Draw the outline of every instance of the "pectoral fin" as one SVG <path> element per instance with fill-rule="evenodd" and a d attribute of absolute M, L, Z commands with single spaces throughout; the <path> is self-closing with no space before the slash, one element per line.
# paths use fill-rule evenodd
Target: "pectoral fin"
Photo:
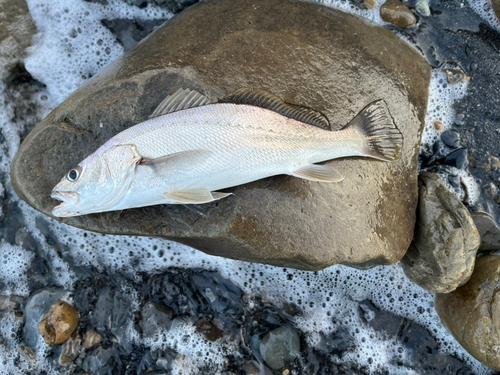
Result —
<path fill-rule="evenodd" d="M 147 160 L 143 160 L 140 164 L 141 166 L 150 167 L 154 169 L 165 167 L 174 168 L 182 170 L 186 170 L 193 167 L 198 165 L 206 161 L 214 152 L 207 150 L 189 150 L 163 156 L 158 158 Z"/>
<path fill-rule="evenodd" d="M 189 190 L 171 190 L 164 193 L 164 196 L 168 199 L 176 202 L 182 204 L 199 204 L 206 203 L 221 199 L 230 195 L 232 195 L 232 193 L 211 192 L 207 189 L 191 189 Z"/>
<path fill-rule="evenodd" d="M 339 182 L 343 180 L 342 176 L 337 170 L 330 166 L 326 165 L 320 165 L 313 164 L 300 168 L 297 170 L 292 172 L 291 175 L 308 180 L 312 181 L 327 182 Z"/>

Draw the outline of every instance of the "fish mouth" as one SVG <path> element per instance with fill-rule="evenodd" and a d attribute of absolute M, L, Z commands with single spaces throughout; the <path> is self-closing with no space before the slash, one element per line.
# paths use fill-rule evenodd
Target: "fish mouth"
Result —
<path fill-rule="evenodd" d="M 79 215 L 79 213 L 75 211 L 71 211 L 71 208 L 73 208 L 78 204 L 79 200 L 79 194 L 75 192 L 61 191 L 52 191 L 51 198 L 54 198 L 63 202 L 57 206 L 53 208 L 52 213 L 54 216 L 61 217 L 67 217 Z"/>

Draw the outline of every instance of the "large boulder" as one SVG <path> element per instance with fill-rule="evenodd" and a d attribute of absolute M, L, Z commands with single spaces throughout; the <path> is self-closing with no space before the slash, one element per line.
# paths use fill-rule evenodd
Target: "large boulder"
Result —
<path fill-rule="evenodd" d="M 50 191 L 65 173 L 115 134 L 147 118 L 164 97 L 181 87 L 196 89 L 214 100 L 244 87 L 262 88 L 272 92 L 288 102 L 307 106 L 325 113 L 336 130 L 346 125 L 366 104 L 384 98 L 405 139 L 400 161 L 388 163 L 366 158 L 346 158 L 329 161 L 346 179 L 336 184 L 311 182 L 288 176 L 272 177 L 230 189 L 234 196 L 201 207 L 202 212 L 175 205 L 163 205 L 63 219 L 69 225 L 105 233 L 162 236 L 220 256 L 312 270 L 317 270 L 339 263 L 362 267 L 396 263 L 404 255 L 413 236 L 417 198 L 417 158 L 427 103 L 430 67 L 416 51 L 388 30 L 351 15 L 318 4 L 288 0 L 222 0 L 201 2 L 179 14 L 84 84 L 46 117 L 29 135 L 20 147 L 11 167 L 12 184 L 19 196 L 47 216 L 58 202 L 50 198 Z"/>
<path fill-rule="evenodd" d="M 484 255 L 477 258 L 474 271 L 469 281 L 463 286 L 448 294 L 437 294 L 435 298 L 435 308 L 442 322 L 462 346 L 477 359 L 490 368 L 500 371 L 500 357 L 498 353 L 500 345 L 500 254 Z"/>
<path fill-rule="evenodd" d="M 435 173 L 422 172 L 419 177 L 419 201 L 417 211 L 417 220 L 413 242 L 401 262 L 404 272 L 408 278 L 423 288 L 433 292 L 442 293 L 447 293 L 466 283 L 473 271 L 476 255 L 481 239 L 470 213 L 460 200 L 447 189 Z"/>

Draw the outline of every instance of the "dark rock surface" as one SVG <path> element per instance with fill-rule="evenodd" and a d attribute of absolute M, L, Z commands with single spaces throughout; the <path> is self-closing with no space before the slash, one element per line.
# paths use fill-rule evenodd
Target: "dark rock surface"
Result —
<path fill-rule="evenodd" d="M 467 281 L 472 273 L 477 250 L 480 244 L 480 237 L 473 220 L 468 210 L 443 184 L 437 175 L 430 173 L 422 172 L 419 176 L 419 201 L 417 211 L 417 220 L 413 242 L 401 262 L 405 273 L 408 278 L 423 288 L 432 292 L 445 293 L 451 292 Z"/>
<path fill-rule="evenodd" d="M 492 369 L 500 370 L 500 358 L 497 353 L 500 345 L 500 295 L 499 291 L 500 273 L 500 255 L 494 255 L 484 255 L 477 258 L 475 268 L 469 282 L 451 293 L 447 294 L 437 294 L 435 300 L 435 307 L 443 323 L 463 347 L 477 359 Z"/>
<path fill-rule="evenodd" d="M 500 231 L 494 219 L 489 214 L 481 212 L 477 212 L 472 214 L 473 219 L 481 238 L 480 250 L 489 251 L 493 251 L 500 250 Z"/>
<path fill-rule="evenodd" d="M 258 87 L 272 91 L 289 102 L 302 104 L 324 112 L 337 129 L 347 123 L 367 104 L 383 97 L 404 136 L 403 158 L 392 164 L 360 158 L 348 158 L 330 162 L 346 179 L 338 184 L 313 183 L 287 176 L 274 177 L 231 189 L 235 196 L 201 207 L 203 214 L 178 206 L 158 206 L 70 218 L 65 223 L 90 230 L 109 233 L 163 236 L 213 254 L 234 258 L 315 270 L 339 263 L 362 267 L 395 263 L 402 257 L 412 238 L 417 190 L 416 184 L 418 147 L 425 112 L 430 71 L 428 65 L 415 51 L 386 29 L 372 25 L 355 17 L 315 4 L 283 0 L 250 2 L 223 0 L 197 4 L 182 12 L 83 85 L 45 119 L 23 143 L 11 167 L 12 183 L 18 195 L 37 209 L 49 215 L 56 202 L 50 198 L 50 191 L 64 173 L 118 132 L 145 119 L 165 96 L 180 87 L 195 88 L 213 99 L 243 87 Z"/>
<path fill-rule="evenodd" d="M 408 7 L 399 0 L 386 0 L 380 9 L 380 15 L 383 20 L 390 23 L 399 28 L 405 29 L 414 26 L 416 23 L 416 18 Z"/>

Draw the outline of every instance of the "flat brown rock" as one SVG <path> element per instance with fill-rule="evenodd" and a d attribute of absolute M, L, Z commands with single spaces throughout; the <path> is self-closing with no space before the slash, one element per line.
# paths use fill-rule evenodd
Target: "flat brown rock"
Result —
<path fill-rule="evenodd" d="M 183 206 L 163 205 L 63 219 L 69 225 L 103 233 L 162 236 L 220 256 L 312 270 L 318 270 L 337 263 L 366 267 L 397 262 L 404 254 L 413 236 L 417 198 L 417 157 L 427 102 L 430 67 L 419 54 L 388 30 L 353 16 L 317 4 L 287 0 L 222 0 L 202 2 L 180 13 L 79 88 L 34 129 L 22 144 L 11 167 L 12 184 L 19 196 L 47 216 L 58 202 L 50 198 L 50 191 L 65 173 L 115 134 L 147 118 L 166 95 L 181 87 L 195 89 L 214 100 L 244 87 L 265 89 L 292 103 L 308 106 L 324 113 L 337 130 L 345 125 L 365 106 L 375 100 L 384 99 L 404 137 L 404 146 L 400 161 L 387 163 L 365 158 L 346 158 L 329 161 L 346 179 L 336 184 L 311 182 L 288 176 L 277 176 L 230 189 L 234 196 L 201 207 L 203 215 Z"/>

